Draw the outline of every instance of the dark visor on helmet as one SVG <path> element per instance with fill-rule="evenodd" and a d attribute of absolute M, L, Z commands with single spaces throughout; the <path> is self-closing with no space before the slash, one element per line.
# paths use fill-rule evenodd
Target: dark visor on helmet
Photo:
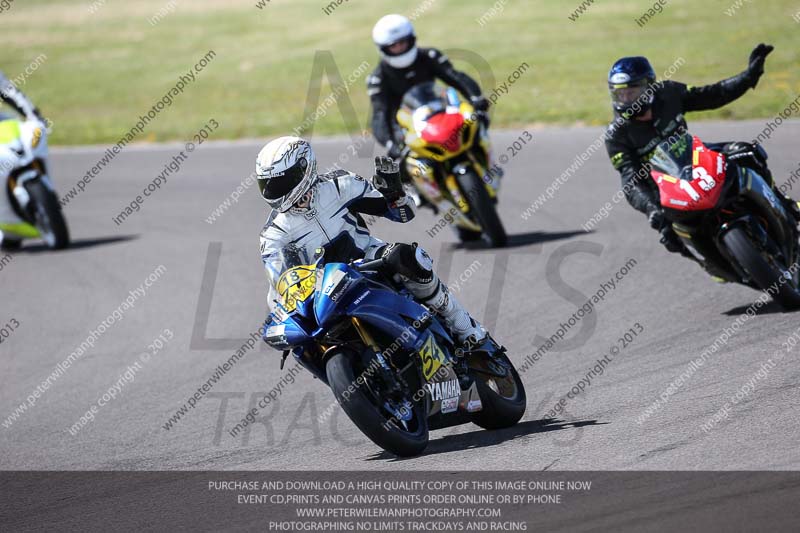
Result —
<path fill-rule="evenodd" d="M 618 105 L 630 105 L 637 101 L 646 93 L 649 86 L 648 80 L 640 80 L 635 82 L 624 84 L 616 84 L 610 83 L 609 87 L 613 102 Z"/>
<path fill-rule="evenodd" d="M 267 178 L 259 181 L 259 185 L 263 196 L 268 200 L 272 200 L 280 198 L 290 193 L 293 189 L 299 185 L 305 175 L 307 165 L 304 158 L 301 161 L 281 173 L 274 174 Z"/>
<path fill-rule="evenodd" d="M 383 53 L 388 56 L 394 56 L 401 55 L 409 51 L 415 45 L 415 37 L 411 35 L 388 45 L 382 46 L 380 48 Z"/>

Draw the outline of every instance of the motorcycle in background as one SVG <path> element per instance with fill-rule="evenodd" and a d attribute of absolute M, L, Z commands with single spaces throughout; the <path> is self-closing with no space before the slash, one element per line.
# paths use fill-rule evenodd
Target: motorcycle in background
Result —
<path fill-rule="evenodd" d="M 507 243 L 507 235 L 496 209 L 498 181 L 497 176 L 489 168 L 488 136 L 484 122 L 471 104 L 463 100 L 454 88 L 427 82 L 412 87 L 404 96 L 396 117 L 399 125 L 404 133 L 406 149 L 404 153 L 405 170 L 419 194 L 437 209 L 454 215 L 454 225 L 462 241 L 483 240 L 493 247 L 504 247 Z"/>
<path fill-rule="evenodd" d="M 14 213 L 23 222 L 11 224 L 6 224 L 0 221 L 0 228 L 11 235 L 26 238 L 34 238 L 41 237 L 50 249 L 62 249 L 67 247 L 70 241 L 68 228 L 55 190 L 48 173 L 47 164 L 47 126 L 38 119 L 21 120 L 7 115 L 0 115 L 0 168 L 6 180 L 6 191 L 10 205 Z"/>
<path fill-rule="evenodd" d="M 732 161 L 724 153 L 725 145 L 706 145 L 697 137 L 685 134 L 675 143 L 662 142 L 656 149 L 651 160 L 651 178 L 658 184 L 661 205 L 675 232 L 680 237 L 689 253 L 714 276 L 766 291 L 784 308 L 800 307 L 800 273 L 797 224 L 794 217 L 781 202 L 764 176 L 769 176 L 766 164 L 766 155 L 759 146 L 749 159 Z"/>

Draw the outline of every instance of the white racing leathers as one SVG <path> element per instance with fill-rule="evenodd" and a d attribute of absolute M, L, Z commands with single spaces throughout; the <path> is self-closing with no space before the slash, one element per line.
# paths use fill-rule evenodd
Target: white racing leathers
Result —
<path fill-rule="evenodd" d="M 472 318 L 449 292 L 433 271 L 431 258 L 424 250 L 403 244 L 390 245 L 372 236 L 361 215 L 382 216 L 397 222 L 409 222 L 414 216 L 413 203 L 407 196 L 392 205 L 368 181 L 350 172 L 339 170 L 322 176 L 314 186 L 310 206 L 304 209 L 294 208 L 282 213 L 273 210 L 261 233 L 261 254 L 270 282 L 269 305 L 273 306 L 278 297 L 275 286 L 284 269 L 281 258 L 283 248 L 291 246 L 307 250 L 325 249 L 326 262 L 346 262 L 356 258 L 374 259 L 380 254 L 387 257 L 387 266 L 394 269 L 396 278 L 419 300 L 441 316 L 448 327 L 460 342 L 465 342 L 469 336 L 479 339 L 485 337 L 485 330 Z"/>
<path fill-rule="evenodd" d="M 5 115 L 0 115 L 0 176 L 2 176 L 2 191 L 0 191 L 0 239 L 19 240 L 23 238 L 33 236 L 31 232 L 35 230 L 20 218 L 11 205 L 7 191 L 9 175 L 16 169 L 29 164 L 35 159 L 41 159 L 45 164 L 43 168 L 47 169 L 47 142 L 46 125 L 34 117 L 24 121 Z M 19 185 L 12 192 L 20 205 L 27 205 L 28 196 L 23 186 Z"/>
<path fill-rule="evenodd" d="M 0 98 L 13 107 L 17 112 L 26 117 L 34 117 L 36 113 L 34 104 L 0 71 Z"/>
<path fill-rule="evenodd" d="M 35 157 L 47 161 L 47 142 L 46 135 L 47 127 L 37 117 L 33 103 L 0 71 L 0 98 L 27 119 L 22 120 L 0 113 L 0 174 L 3 191 L 0 191 L 0 243 L 4 238 L 19 239 L 30 234 L 31 229 L 13 210 L 6 193 L 9 174 L 16 168 L 29 164 Z M 27 195 L 23 189 L 16 193 L 22 195 L 20 199 L 24 204 Z"/>

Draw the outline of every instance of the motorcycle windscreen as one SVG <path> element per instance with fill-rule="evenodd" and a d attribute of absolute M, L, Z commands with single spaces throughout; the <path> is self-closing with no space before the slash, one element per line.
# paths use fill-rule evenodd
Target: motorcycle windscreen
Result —
<path fill-rule="evenodd" d="M 417 109 L 424 108 L 429 108 L 429 116 L 442 111 L 447 107 L 448 103 L 447 93 L 445 88 L 438 85 L 434 82 L 426 82 L 414 86 L 407 91 L 403 97 L 401 107 L 413 114 Z"/>
<path fill-rule="evenodd" d="M 651 176 L 659 188 L 660 202 L 663 207 L 681 211 L 701 211 L 711 209 L 716 206 L 722 192 L 728 164 L 724 155 L 707 148 L 698 137 L 685 134 L 672 143 L 662 142 L 654 151 L 649 162 L 651 167 Z"/>
<path fill-rule="evenodd" d="M 457 110 L 459 106 L 453 106 L 448 95 L 448 89 L 433 82 L 426 82 L 414 86 L 404 94 L 401 105 L 397 113 L 398 122 L 405 128 L 413 130 L 416 135 L 420 136 L 427 125 L 428 121 L 442 113 L 452 110 Z"/>

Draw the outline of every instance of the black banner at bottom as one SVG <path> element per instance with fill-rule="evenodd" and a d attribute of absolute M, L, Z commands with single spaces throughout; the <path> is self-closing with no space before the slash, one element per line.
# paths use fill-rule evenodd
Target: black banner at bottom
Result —
<path fill-rule="evenodd" d="M 480 532 L 503 531 L 800 531 L 800 472 L 365 472 L 192 472 L 0 472 L 0 531 L 55 530 L 155 531 L 192 529 L 201 531 L 356 532 Z"/>

